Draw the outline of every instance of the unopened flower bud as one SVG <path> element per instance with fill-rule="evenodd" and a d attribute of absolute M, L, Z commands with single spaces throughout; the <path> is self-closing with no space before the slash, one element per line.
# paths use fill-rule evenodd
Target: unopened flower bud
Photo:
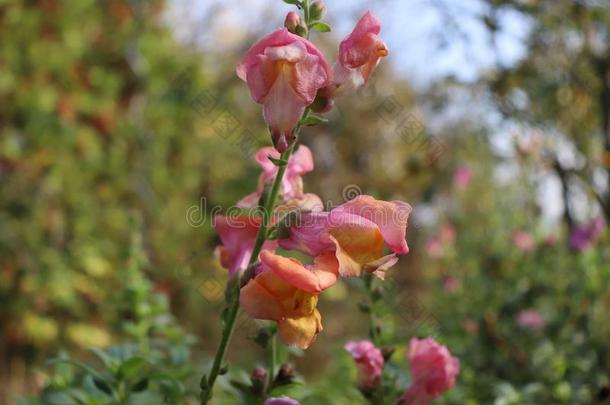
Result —
<path fill-rule="evenodd" d="M 285 20 L 284 25 L 288 30 L 290 32 L 299 36 L 304 37 L 307 35 L 307 27 L 297 12 L 291 11 L 286 16 Z"/>
<path fill-rule="evenodd" d="M 316 21 L 320 20 L 325 16 L 326 12 L 326 7 L 325 3 L 321 0 L 317 0 L 312 3 L 310 7 L 310 15 L 313 20 Z"/>
<path fill-rule="evenodd" d="M 253 389 L 256 394 L 261 394 L 265 391 L 267 379 L 267 371 L 261 367 L 257 367 L 253 369 L 250 377 Z"/>
<path fill-rule="evenodd" d="M 295 33 L 297 27 L 301 22 L 301 18 L 298 13 L 294 11 L 290 11 L 286 16 L 285 20 L 284 25 L 290 32 Z"/>
<path fill-rule="evenodd" d="M 282 364 L 275 379 L 275 385 L 281 386 L 282 385 L 290 384 L 293 380 L 295 376 L 294 373 L 294 368 L 290 364 L 284 363 L 286 364 Z"/>
<path fill-rule="evenodd" d="M 384 361 L 388 362 L 391 358 L 395 351 L 395 348 L 392 346 L 387 345 L 389 346 L 382 346 L 381 349 L 382 354 L 384 359 Z"/>
<path fill-rule="evenodd" d="M 262 382 L 266 381 L 267 375 L 267 370 L 261 367 L 257 367 L 255 368 L 254 368 L 251 374 L 251 380 L 254 381 L 262 381 Z"/>

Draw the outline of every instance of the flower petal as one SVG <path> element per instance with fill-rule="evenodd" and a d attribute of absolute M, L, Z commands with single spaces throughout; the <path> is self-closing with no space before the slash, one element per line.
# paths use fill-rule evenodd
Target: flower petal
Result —
<path fill-rule="evenodd" d="M 299 289 L 312 294 L 317 294 L 336 283 L 337 277 L 338 264 L 332 254 L 318 257 L 314 263 L 313 269 L 307 269 L 297 260 L 277 255 L 270 252 L 262 252 L 260 256 L 261 262 L 279 277 L 283 280 Z"/>
<path fill-rule="evenodd" d="M 287 318 L 278 322 L 278 329 L 281 340 L 287 345 L 291 347 L 296 347 L 302 349 L 307 349 L 311 344 L 315 338 L 322 330 L 321 317 L 319 312 L 316 308 L 310 316 L 293 319 L 294 318 Z"/>
<path fill-rule="evenodd" d="M 354 29 L 340 44 L 339 59 L 341 64 L 348 68 L 356 68 L 361 66 L 368 61 L 372 50 L 376 49 L 378 42 L 376 39 L 381 29 L 381 25 L 378 19 L 368 9 L 357 23 Z"/>
<path fill-rule="evenodd" d="M 284 310 L 278 297 L 271 292 L 265 285 L 264 278 L 269 276 L 264 276 L 265 273 L 262 273 L 248 282 L 240 291 L 240 306 L 249 316 L 256 319 L 273 320 L 277 321 L 284 318 Z"/>
<path fill-rule="evenodd" d="M 408 219 L 413 207 L 404 202 L 398 201 L 388 202 L 374 199 L 373 197 L 365 195 L 361 195 L 345 203 L 336 209 L 342 211 L 361 216 L 373 222 L 379 227 L 384 239 L 390 248 L 395 252 L 399 254 L 405 254 L 409 251 L 407 243 L 405 238 Z"/>
<path fill-rule="evenodd" d="M 251 47 L 237 66 L 236 71 L 237 75 L 241 80 L 246 81 L 248 70 L 259 62 L 258 55 L 263 55 L 267 47 L 276 47 L 286 45 L 296 41 L 304 43 L 308 53 L 317 56 L 325 71 L 328 79 L 326 85 L 330 84 L 332 77 L 332 73 L 330 68 L 323 55 L 315 45 L 307 40 L 289 32 L 286 28 L 282 27 L 262 38 Z"/>
<path fill-rule="evenodd" d="M 273 86 L 264 99 L 263 114 L 265 120 L 270 128 L 274 145 L 279 152 L 284 152 L 294 139 L 294 130 L 300 119 L 305 109 L 306 104 L 300 97 L 296 95 L 289 81 L 288 72 L 284 72 L 279 74 Z"/>

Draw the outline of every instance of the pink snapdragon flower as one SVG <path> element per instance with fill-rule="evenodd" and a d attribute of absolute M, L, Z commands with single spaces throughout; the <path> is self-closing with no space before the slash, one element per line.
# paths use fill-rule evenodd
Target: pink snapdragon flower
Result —
<path fill-rule="evenodd" d="M 464 188 L 469 185 L 473 178 L 473 172 L 469 167 L 465 166 L 460 166 L 455 170 L 453 178 L 454 184 L 460 188 Z"/>
<path fill-rule="evenodd" d="M 284 152 L 294 139 L 294 131 L 306 107 L 314 101 L 318 89 L 328 86 L 332 81 L 331 69 L 325 58 L 315 45 L 300 36 L 291 33 L 285 28 L 281 28 L 264 37 L 251 47 L 238 65 L 236 70 L 238 77 L 247 83 L 252 97 L 258 103 L 263 105 L 263 115 L 270 129 L 274 145 L 279 152 Z"/>
<path fill-rule="evenodd" d="M 533 309 L 526 309 L 519 312 L 516 316 L 516 320 L 519 326 L 526 329 L 537 330 L 543 329 L 546 323 L 542 316 L 537 310 Z"/>
<path fill-rule="evenodd" d="M 535 248 L 535 241 L 531 235 L 525 231 L 520 230 L 513 232 L 512 238 L 513 244 L 520 250 L 525 253 L 531 253 Z"/>
<path fill-rule="evenodd" d="M 281 194 L 284 200 L 299 199 L 303 197 L 303 183 L 302 176 L 314 170 L 314 160 L 310 149 L 304 145 L 300 145 L 296 151 L 291 155 L 288 161 L 287 166 L 281 185 Z M 256 192 L 247 196 L 238 203 L 238 206 L 251 206 L 252 202 L 257 202 L 264 190 L 264 186 L 272 183 L 279 169 L 269 158 L 280 159 L 280 153 L 272 147 L 263 147 L 256 152 L 255 159 L 262 169 L 262 173 L 259 177 L 258 184 Z"/>
<path fill-rule="evenodd" d="M 399 400 L 398 404 L 405 405 L 426 405 L 446 391 L 452 388 L 455 384 L 456 377 L 459 372 L 459 360 L 451 355 L 446 346 L 438 344 L 433 338 L 420 339 L 412 338 L 409 344 L 409 351 L 408 356 L 412 379 L 412 384 Z"/>
<path fill-rule="evenodd" d="M 349 342 L 345 345 L 345 349 L 351 354 L 358 367 L 359 381 L 359 385 L 362 389 L 367 390 L 373 389 L 380 383 L 384 365 L 384 359 L 381 350 L 368 340 L 364 340 L 357 342 Z"/>
<path fill-rule="evenodd" d="M 221 239 L 222 245 L 218 246 L 215 253 L 219 257 L 221 265 L 229 271 L 229 276 L 232 277 L 246 269 L 252 253 L 258 230 L 262 221 L 262 217 L 236 216 L 231 216 L 217 215 L 214 219 L 214 227 Z M 277 247 L 277 241 L 269 240 L 263 244 L 262 250 L 275 250 Z"/>
<path fill-rule="evenodd" d="M 302 404 L 298 401 L 293 399 L 286 396 L 280 396 L 282 397 L 268 398 L 264 403 L 264 405 L 300 405 Z"/>
<path fill-rule="evenodd" d="M 367 11 L 360 19 L 351 33 L 340 43 L 338 60 L 334 67 L 335 82 L 334 84 L 336 88 L 335 95 L 339 94 L 350 93 L 366 85 L 370 76 L 379 64 L 381 57 L 386 57 L 389 53 L 388 48 L 384 42 L 378 35 L 381 30 L 381 24 L 375 15 L 371 11 Z"/>
<path fill-rule="evenodd" d="M 399 201 L 388 202 L 377 200 L 370 196 L 361 195 L 328 212 L 304 213 L 299 222 L 290 227 L 288 237 L 279 241 L 281 248 L 298 250 L 310 256 L 315 257 L 330 252 L 334 254 L 338 264 L 339 273 L 344 277 L 358 276 L 365 272 L 370 272 L 383 279 L 386 270 L 397 262 L 399 254 L 405 254 L 409 251 L 405 237 L 408 218 L 412 209 L 409 204 Z M 394 253 L 384 256 L 384 241 Z"/>

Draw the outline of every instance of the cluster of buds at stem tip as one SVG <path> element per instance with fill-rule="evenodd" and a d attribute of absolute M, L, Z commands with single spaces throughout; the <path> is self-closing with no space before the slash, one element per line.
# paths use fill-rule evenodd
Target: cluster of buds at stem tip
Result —
<path fill-rule="evenodd" d="M 365 12 L 352 31 L 340 44 L 336 62 L 332 68 L 322 52 L 306 38 L 310 28 L 320 32 L 330 32 L 330 26 L 318 20 L 324 16 L 326 7 L 320 0 L 309 5 L 298 2 L 299 7 L 307 7 L 304 18 L 294 11 L 288 13 L 282 27 L 260 39 L 248 50 L 236 69 L 237 76 L 247 83 L 252 99 L 263 106 L 263 116 L 270 131 L 274 146 L 281 153 L 286 151 L 295 140 L 297 127 L 307 108 L 316 113 L 324 113 L 332 109 L 335 98 L 352 94 L 366 84 L 382 58 L 388 55 L 388 48 L 379 36 L 381 25 L 378 19 L 369 11 Z"/>

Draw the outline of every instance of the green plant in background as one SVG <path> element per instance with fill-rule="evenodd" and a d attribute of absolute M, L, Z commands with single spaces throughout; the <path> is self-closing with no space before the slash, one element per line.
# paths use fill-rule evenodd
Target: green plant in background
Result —
<path fill-rule="evenodd" d="M 142 267 L 146 265 L 139 234 L 134 234 L 129 262 L 122 272 L 123 286 L 111 300 L 124 321 L 122 325 L 126 336 L 124 343 L 112 346 L 107 349 L 91 348 L 92 361 L 87 363 L 63 354 L 49 362 L 54 365 L 48 386 L 42 390 L 38 398 L 20 401 L 23 405 L 48 404 L 66 405 L 71 404 L 151 404 L 186 403 L 189 397 L 195 397 L 195 393 L 188 391 L 186 384 L 193 372 L 189 363 L 194 337 L 185 333 L 176 323 L 169 310 L 169 304 L 165 295 L 155 292 L 151 283 L 142 272 Z"/>

